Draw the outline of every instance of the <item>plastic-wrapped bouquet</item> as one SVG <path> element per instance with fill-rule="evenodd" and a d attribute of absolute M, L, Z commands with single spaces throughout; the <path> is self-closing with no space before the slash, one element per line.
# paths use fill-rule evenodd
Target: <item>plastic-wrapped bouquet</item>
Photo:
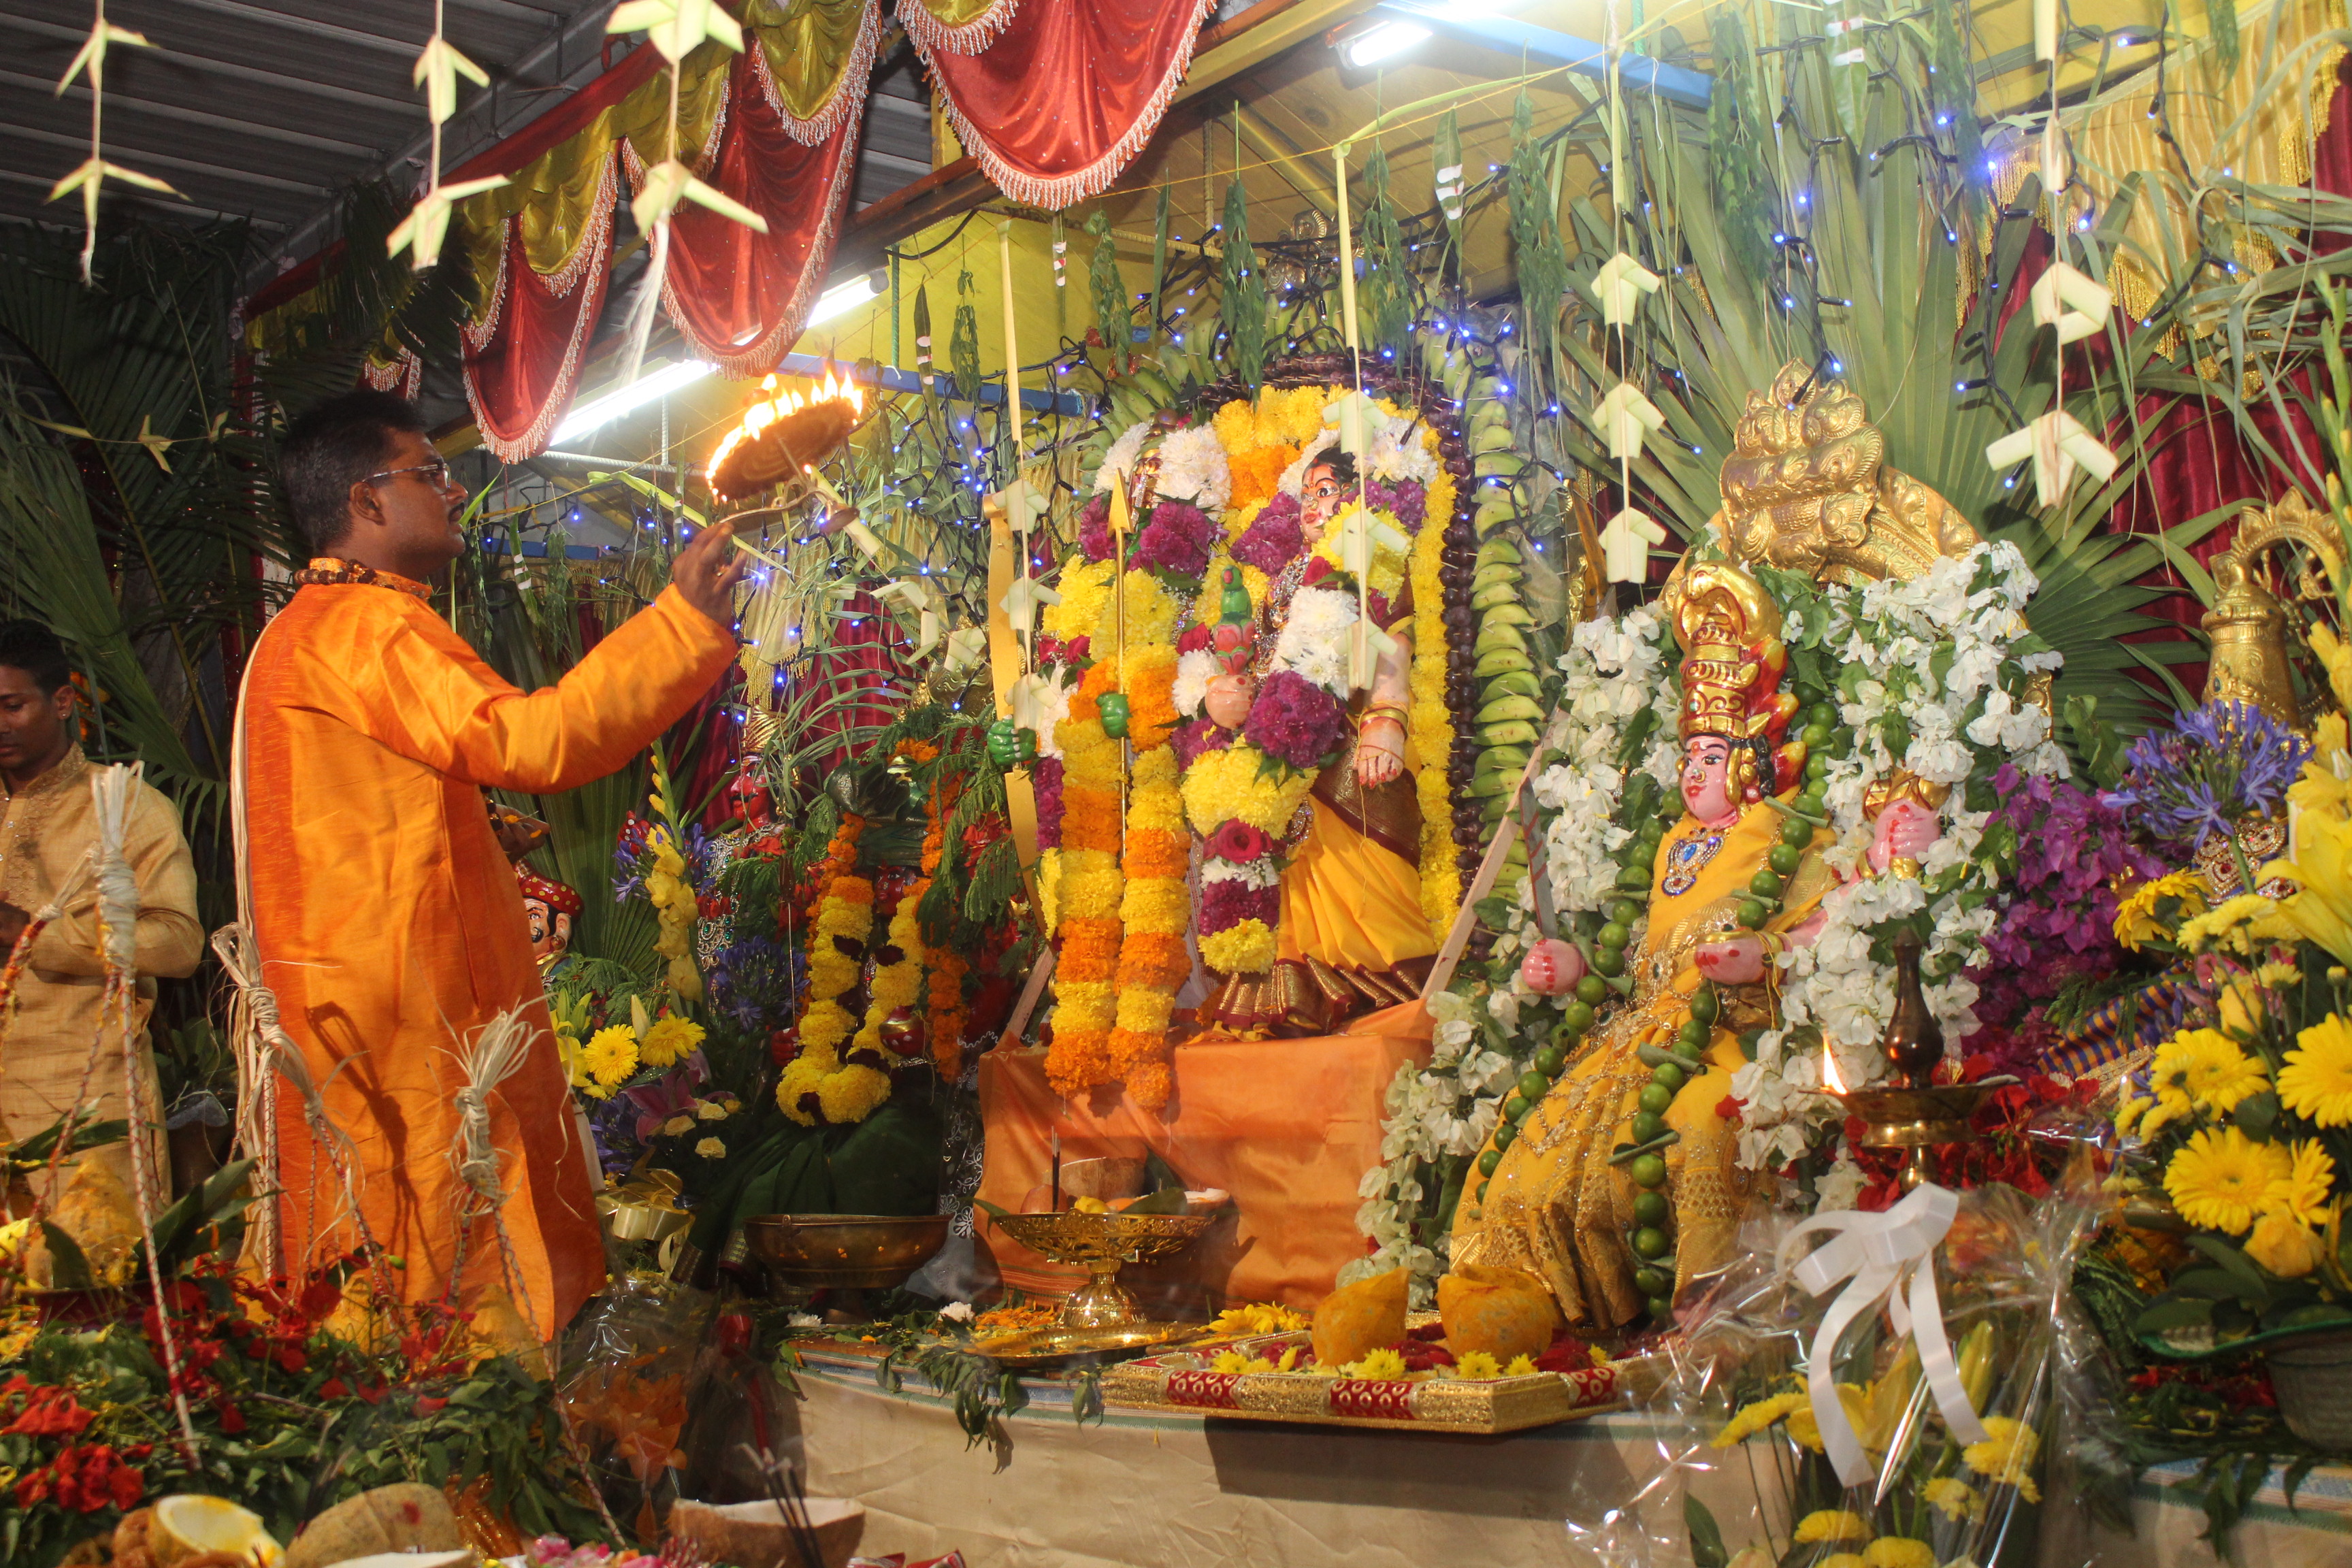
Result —
<path fill-rule="evenodd" d="M 1670 1560 L 1676 1545 L 1710 1568 L 1985 1568 L 2035 1561 L 2039 1510 L 2076 1489 L 2061 1481 L 2060 1412 L 2085 1405 L 2065 1310 L 2071 1264 L 2096 1214 L 2086 1177 L 2037 1201 L 2003 1184 L 1961 1192 L 1923 1184 L 1886 1212 L 1757 1217 L 1743 1237 L 1743 1258 L 1690 1316 L 1675 1375 L 1652 1403 L 1670 1461 L 1640 1499 L 1570 1529 L 1603 1563 Z"/>

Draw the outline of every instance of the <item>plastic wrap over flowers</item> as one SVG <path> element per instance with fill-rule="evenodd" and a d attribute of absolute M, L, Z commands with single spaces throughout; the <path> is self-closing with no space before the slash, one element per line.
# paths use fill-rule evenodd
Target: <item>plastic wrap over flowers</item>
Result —
<path fill-rule="evenodd" d="M 2084 1162 L 2078 1176 L 2039 1201 L 2001 1184 L 1960 1192 L 1922 1187 L 1908 1213 L 1837 1217 L 1856 1231 L 1801 1231 L 1795 1216 L 1758 1212 L 1742 1234 L 1738 1260 L 1683 1316 L 1685 1333 L 1670 1346 L 1675 1370 L 1643 1407 L 1660 1457 L 1635 1495 L 1594 1496 L 1565 1521 L 1577 1561 L 1616 1568 L 1693 1563 L 1721 1568 L 2081 1568 L 2098 1560 L 2081 1514 L 2127 1488 L 2088 1329 L 2075 1321 L 2067 1289 L 2074 1259 L 2096 1215 L 2095 1186 Z M 1933 1299 L 1933 1324 L 1910 1315 Z"/>

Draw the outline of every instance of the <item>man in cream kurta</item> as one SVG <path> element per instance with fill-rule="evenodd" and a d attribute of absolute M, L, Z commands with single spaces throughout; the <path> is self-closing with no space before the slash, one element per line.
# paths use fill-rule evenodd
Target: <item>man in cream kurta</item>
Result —
<path fill-rule="evenodd" d="M 27 923 L 63 894 L 58 914 L 35 938 L 0 1032 L 0 1121 L 10 1142 L 19 1142 L 55 1124 L 85 1091 L 98 1120 L 125 1119 L 127 1102 L 118 1037 L 108 1041 L 93 1069 L 105 973 L 99 948 L 93 858 L 98 830 L 89 784 L 93 769 L 81 752 L 66 658 L 54 635 L 33 622 L 0 623 L 0 955 L 11 952 Z M 181 977 L 194 973 L 204 938 L 196 916 L 196 879 L 175 808 L 161 793 L 142 784 L 132 793 L 124 847 L 140 891 L 135 954 L 139 983 L 143 1121 L 155 1172 L 164 1173 L 152 1060 L 143 1036 L 156 976 Z M 129 1144 L 119 1141 L 85 1156 L 109 1165 L 127 1187 L 131 1177 Z"/>
<path fill-rule="evenodd" d="M 281 1086 L 277 1100 L 283 1268 L 293 1273 L 371 1239 L 404 1262 L 397 1284 L 404 1299 L 478 1304 L 501 1287 L 548 1339 L 603 1281 L 603 1258 L 588 1171 L 527 931 L 521 892 L 484 808 L 485 786 L 546 794 L 571 789 L 619 769 L 710 689 L 734 658 L 731 594 L 742 570 L 724 524 L 706 530 L 676 558 L 671 588 L 594 647 L 558 683 L 526 695 L 495 674 L 429 605 L 430 586 L 465 547 L 457 521 L 464 502 L 408 404 L 384 394 L 353 393 L 315 410 L 290 428 L 280 457 L 291 507 L 317 552 L 292 601 L 268 625 L 252 654 L 240 715 L 247 870 L 253 937 L 282 1022 L 322 1089 L 326 1113 L 355 1146 L 358 1216 L 313 1137 L 298 1094 Z M 502 1198 L 493 1220 L 456 1167 L 463 1052 L 497 1016 L 519 1010 L 531 1037 L 527 1057 L 487 1103 Z"/>

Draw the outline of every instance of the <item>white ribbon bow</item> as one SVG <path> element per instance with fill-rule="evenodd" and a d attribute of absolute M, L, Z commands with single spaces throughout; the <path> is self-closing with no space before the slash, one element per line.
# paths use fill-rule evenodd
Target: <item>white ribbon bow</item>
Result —
<path fill-rule="evenodd" d="M 1663 414 L 1631 381 L 1622 381 L 1595 405 L 1588 419 L 1606 442 L 1612 461 L 1640 456 L 1645 434 L 1662 429 L 1665 420 Z"/>
<path fill-rule="evenodd" d="M 1954 1436 L 1965 1443 L 1985 1442 L 1989 1436 L 1966 1393 L 1945 1327 L 1935 1281 L 1933 1255 L 1958 1214 L 1958 1196 L 1948 1189 L 1924 1184 L 1887 1212 L 1822 1214 L 1794 1227 L 1781 1244 L 1778 1261 L 1785 1269 L 1799 1241 L 1811 1232 L 1830 1232 L 1832 1237 L 1795 1264 L 1794 1278 L 1815 1298 L 1845 1286 L 1828 1309 L 1810 1350 L 1808 1391 L 1825 1453 L 1844 1486 L 1860 1486 L 1872 1478 L 1874 1468 L 1841 1401 L 1833 1370 L 1837 1345 L 1851 1325 L 1874 1313 L 1883 1300 L 1896 1333 L 1915 1341 L 1926 1381 Z"/>

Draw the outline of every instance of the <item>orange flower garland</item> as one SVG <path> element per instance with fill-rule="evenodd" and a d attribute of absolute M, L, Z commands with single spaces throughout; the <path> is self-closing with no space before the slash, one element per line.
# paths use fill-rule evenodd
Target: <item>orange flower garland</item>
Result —
<path fill-rule="evenodd" d="M 1192 917 L 1188 884 L 1190 849 L 1174 752 L 1163 743 L 1136 757 L 1129 802 L 1124 870 L 1128 879 L 1121 908 L 1125 931 L 1118 965 L 1115 1026 L 1108 1041 L 1107 1068 L 1141 1109 L 1156 1112 L 1166 1105 L 1171 1088 L 1168 1039 L 1174 993 L 1191 973 L 1192 962 L 1183 938 Z"/>
<path fill-rule="evenodd" d="M 874 890 L 871 881 L 851 875 L 864 818 L 846 815 L 820 868 L 829 875 L 815 909 L 809 945 L 807 994 L 795 1027 L 801 1051 L 783 1072 L 776 1091 L 780 1110 L 803 1125 L 858 1122 L 889 1097 L 888 1075 L 870 1067 L 843 1064 L 841 1048 L 857 1025 L 840 1000 L 856 986 L 862 961 L 841 948 L 845 941 L 860 950 L 872 933 Z"/>
<path fill-rule="evenodd" d="M 960 1077 L 962 1064 L 961 1039 L 965 1017 L 963 982 L 971 965 L 961 955 L 947 947 L 929 951 L 927 1026 L 929 1051 L 943 1080 L 952 1083 Z M 950 781 L 930 791 L 926 833 L 921 850 L 920 879 L 909 891 L 909 900 L 918 905 L 933 884 L 943 858 L 947 821 L 961 792 L 961 781 Z"/>
<path fill-rule="evenodd" d="M 1109 1039 L 1116 1015 L 1115 982 L 1119 954 L 1124 880 L 1118 866 L 1121 749 L 1103 730 L 1097 699 L 1112 689 L 1118 670 L 1114 661 L 1106 658 L 1090 667 L 1055 732 L 1064 752 L 1064 815 L 1058 889 L 1059 940 L 1052 1040 L 1046 1064 L 1048 1080 L 1063 1095 L 1109 1080 Z"/>

